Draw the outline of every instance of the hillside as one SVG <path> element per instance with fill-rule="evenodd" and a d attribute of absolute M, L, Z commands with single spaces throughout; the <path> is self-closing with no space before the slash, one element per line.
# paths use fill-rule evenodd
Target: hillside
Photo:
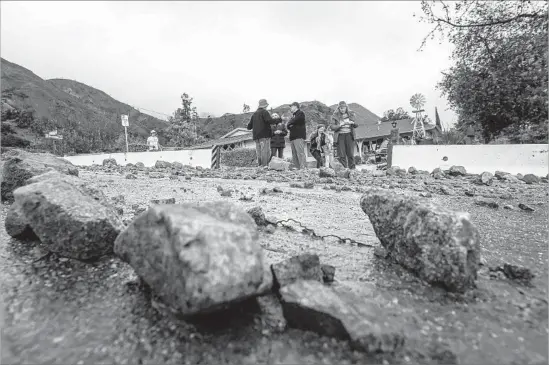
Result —
<path fill-rule="evenodd" d="M 22 138 L 29 141 L 37 148 L 47 149 L 49 141 L 42 137 L 44 133 L 57 128 L 64 137 L 64 150 L 68 153 L 73 152 L 78 153 L 120 150 L 124 145 L 124 130 L 120 122 L 120 114 L 130 114 L 130 126 L 128 130 L 131 142 L 143 143 L 151 129 L 157 129 L 162 143 L 162 130 L 168 126 L 167 122 L 139 112 L 128 105 L 118 101 L 101 91 L 75 81 L 60 79 L 44 80 L 30 70 L 1 58 L 2 124 L 3 146 L 7 146 L 6 141 L 11 141 L 7 137 L 11 132 L 15 138 Z"/>
<path fill-rule="evenodd" d="M 204 136 L 208 138 L 218 138 L 235 128 L 244 127 L 248 124 L 253 112 L 248 113 L 236 114 L 228 114 L 222 117 L 207 119 L 205 118 L 201 119 L 201 131 Z M 301 108 L 304 112 L 306 116 L 307 130 L 312 131 L 319 123 L 327 124 L 331 116 L 337 105 L 330 107 L 318 101 L 301 102 Z M 376 124 L 380 118 L 369 110 L 357 103 L 350 103 L 349 108 L 356 112 L 357 118 L 358 125 L 367 125 Z M 290 116 L 290 104 L 285 104 L 268 110 L 277 113 L 282 116 Z"/>

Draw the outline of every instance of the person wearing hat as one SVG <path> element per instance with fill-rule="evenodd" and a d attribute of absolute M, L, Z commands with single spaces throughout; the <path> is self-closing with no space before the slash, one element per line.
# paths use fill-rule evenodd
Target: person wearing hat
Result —
<path fill-rule="evenodd" d="M 273 119 L 266 109 L 269 105 L 265 99 L 261 99 L 258 104 L 258 108 L 252 116 L 247 126 L 247 130 L 252 130 L 252 135 L 256 145 L 256 152 L 259 166 L 266 166 L 269 164 L 271 157 L 271 142 L 272 132 L 271 125 L 280 123 L 280 118 Z"/>
<path fill-rule="evenodd" d="M 287 129 L 290 131 L 290 135 L 289 139 L 291 144 L 293 163 L 297 169 L 302 169 L 306 168 L 306 145 L 305 141 L 306 137 L 306 125 L 304 112 L 300 110 L 300 106 L 297 102 L 293 102 L 290 107 L 290 109 L 293 115 L 287 125 Z"/>
<path fill-rule="evenodd" d="M 158 138 L 155 130 L 151 130 L 150 135 L 147 140 L 148 150 L 151 151 L 155 150 L 159 150 L 158 142 Z"/>
<path fill-rule="evenodd" d="M 277 124 L 272 127 L 273 135 L 271 139 L 271 155 L 276 157 L 278 153 L 278 158 L 283 158 L 283 153 L 285 146 L 285 136 L 287 135 L 287 131 L 284 124 L 281 119 Z M 278 120 L 279 116 L 277 113 L 273 113 L 272 118 Z"/>
<path fill-rule="evenodd" d="M 347 168 L 354 169 L 355 167 L 354 155 L 355 135 L 354 129 L 358 126 L 355 121 L 355 114 L 348 107 L 345 101 L 340 101 L 338 107 L 331 117 L 331 123 L 330 127 L 334 132 L 334 140 L 337 144 L 337 151 L 338 159 L 343 166 Z"/>

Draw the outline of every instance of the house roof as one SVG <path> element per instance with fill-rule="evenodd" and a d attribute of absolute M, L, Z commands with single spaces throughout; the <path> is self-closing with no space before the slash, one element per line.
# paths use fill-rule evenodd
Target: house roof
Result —
<path fill-rule="evenodd" d="M 237 132 L 242 132 L 251 133 L 251 131 L 250 131 L 245 128 L 236 128 L 226 134 L 220 137 L 221 138 L 225 138 L 229 137 L 233 134 Z"/>
<path fill-rule="evenodd" d="M 356 139 L 363 139 L 370 140 L 382 138 L 388 136 L 390 136 L 390 132 L 392 128 L 392 122 L 382 122 L 379 124 L 363 124 L 358 126 L 355 131 L 356 135 Z M 412 119 L 405 119 L 397 121 L 397 128 L 399 128 L 401 134 L 412 133 Z M 435 128 L 435 125 L 429 124 L 425 124 L 425 131 L 430 130 Z"/>
<path fill-rule="evenodd" d="M 251 132 L 243 135 L 234 136 L 232 137 L 220 138 L 213 140 L 208 141 L 201 144 L 195 145 L 190 147 L 190 149 L 198 149 L 211 148 L 216 145 L 221 145 L 219 146 L 227 145 L 240 142 L 252 140 L 252 136 Z"/>

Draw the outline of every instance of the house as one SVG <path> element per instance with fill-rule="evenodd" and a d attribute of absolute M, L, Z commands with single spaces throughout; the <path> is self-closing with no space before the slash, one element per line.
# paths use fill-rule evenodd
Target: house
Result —
<path fill-rule="evenodd" d="M 252 132 L 244 128 L 236 128 L 218 139 L 208 141 L 198 145 L 192 146 L 191 149 L 197 149 L 212 148 L 216 145 L 220 145 L 223 151 L 230 151 L 239 148 L 257 148 L 252 136 Z M 286 143 L 284 151 L 284 158 L 291 158 L 292 154 L 290 141 L 288 136 L 286 136 Z M 309 141 L 307 140 L 306 150 L 307 160 L 308 162 L 312 161 L 316 161 L 309 151 Z"/>
<path fill-rule="evenodd" d="M 386 121 L 373 124 L 362 124 L 357 127 L 355 131 L 356 135 L 356 150 L 358 154 L 362 156 L 366 152 L 375 150 L 375 145 L 380 145 L 383 141 L 385 139 L 389 138 L 392 127 L 392 121 Z M 412 119 L 404 119 L 402 120 L 396 121 L 400 136 L 406 138 L 411 138 L 413 131 Z M 440 126 L 424 123 L 427 139 L 435 140 L 439 138 L 442 132 Z"/>

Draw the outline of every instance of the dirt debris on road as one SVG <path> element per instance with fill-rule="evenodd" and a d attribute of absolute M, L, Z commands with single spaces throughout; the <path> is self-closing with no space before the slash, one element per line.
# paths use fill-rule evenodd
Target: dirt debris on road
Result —
<path fill-rule="evenodd" d="M 416 364 L 479 363 L 487 364 L 546 363 L 548 359 L 547 252 L 547 185 L 530 179 L 528 184 L 497 178 L 489 185 L 476 185 L 477 176 L 443 174 L 437 179 L 427 174 L 398 174 L 391 176 L 351 171 L 348 178 L 319 176 L 318 170 L 278 172 L 246 168 L 216 171 L 161 164 L 157 168 L 131 167 L 127 169 L 110 164 L 80 170 L 80 178 L 91 185 L 100 188 L 108 198 L 123 196 L 119 201 L 125 222 L 133 221 L 136 209 L 149 206 L 151 201 L 173 196 L 176 204 L 220 200 L 240 206 L 245 210 L 260 206 L 268 222 L 289 221 L 268 232 L 259 227 L 259 243 L 264 249 L 265 264 L 273 265 L 303 254 L 317 255 L 321 263 L 337 269 L 331 289 L 354 298 L 357 313 L 367 310 L 370 302 L 381 308 L 403 336 L 403 345 L 396 351 L 360 351 L 346 339 L 294 325 L 295 319 L 287 326 L 276 295 L 270 299 L 246 299 L 220 312 L 185 320 L 171 316 L 142 287 L 133 269 L 115 256 L 107 255 L 95 262 L 87 263 L 48 253 L 48 247 L 38 241 L 18 241 L 1 229 L 0 268 L 4 314 L 1 363 L 12 364 L 44 363 L 191 364 L 201 363 L 286 364 L 304 363 L 337 364 L 374 363 Z M 372 247 L 358 245 L 356 241 L 380 248 L 380 243 L 369 220 L 360 207 L 360 197 L 371 187 L 385 188 L 395 193 L 430 194 L 429 201 L 455 211 L 468 212 L 479 232 L 482 256 L 487 264 L 479 269 L 476 287 L 462 294 L 431 287 L 400 266 L 374 254 Z M 511 195 L 506 204 L 542 205 L 533 212 L 485 209 L 464 194 L 473 184 L 477 195 L 496 200 L 503 194 Z M 494 276 L 489 267 L 513 265 L 507 272 L 521 278 L 527 277 L 528 285 L 503 274 Z M 193 179 L 173 180 L 168 177 L 174 168 Z M 311 189 L 291 188 L 291 183 L 313 183 Z M 441 195 L 441 185 L 453 189 L 456 195 Z M 220 196 L 217 186 L 237 194 Z M 138 179 L 126 179 L 122 171 L 134 174 Z M 4 204 L 1 215 L 4 222 L 9 207 Z M 344 241 L 335 237 L 318 238 L 332 234 L 349 239 Z M 264 194 L 276 186 L 281 192 Z M 153 184 L 147 174 L 157 174 Z M 242 194 L 253 199 L 240 200 Z M 335 189 L 322 189 L 335 184 Z"/>

